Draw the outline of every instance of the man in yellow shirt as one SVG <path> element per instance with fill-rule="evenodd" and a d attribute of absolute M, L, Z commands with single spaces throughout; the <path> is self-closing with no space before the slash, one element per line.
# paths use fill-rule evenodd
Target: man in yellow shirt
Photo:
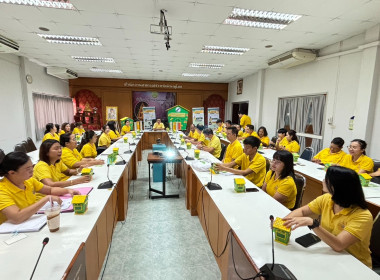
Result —
<path fill-rule="evenodd" d="M 223 171 L 227 171 L 237 175 L 241 175 L 244 176 L 258 187 L 262 186 L 265 178 L 266 170 L 266 160 L 261 154 L 257 153 L 259 147 L 261 142 L 259 138 L 250 136 L 243 141 L 244 147 L 244 154 L 240 155 L 237 159 L 229 163 L 217 164 L 217 168 Z M 234 169 L 233 167 L 237 165 L 240 166 L 241 170 Z"/>
<path fill-rule="evenodd" d="M 161 119 L 156 119 L 156 121 L 153 127 L 154 132 L 155 131 L 160 130 L 164 130 L 165 128 L 164 124 L 161 122 Z"/>
<path fill-rule="evenodd" d="M 270 141 L 270 147 L 275 148 L 277 148 L 278 144 L 279 146 L 281 142 L 284 138 L 285 140 L 283 140 L 287 142 L 286 139 L 285 138 L 287 131 L 285 128 L 281 128 L 279 129 L 278 129 L 277 133 L 277 137 L 276 142 Z"/>
<path fill-rule="evenodd" d="M 244 130 L 245 130 L 244 134 L 240 137 L 239 136 L 239 140 L 242 140 L 250 136 L 253 136 L 259 138 L 257 134 L 254 130 L 254 126 L 250 124 L 248 125 L 246 125 Z"/>
<path fill-rule="evenodd" d="M 206 145 L 208 144 L 208 140 L 205 137 L 204 132 L 203 134 L 204 126 L 199 124 L 196 127 L 197 138 L 195 139 L 187 140 L 187 142 L 191 142 L 192 144 L 197 146 L 197 145 L 201 144 Z"/>
<path fill-rule="evenodd" d="M 243 148 L 241 144 L 238 140 L 237 138 L 238 134 L 236 127 L 228 127 L 227 130 L 227 138 L 230 142 L 230 143 L 227 147 L 224 159 L 223 158 L 223 163 L 229 163 L 233 161 L 238 158 L 242 153 L 243 155 Z"/>
<path fill-rule="evenodd" d="M 212 129 L 208 128 L 203 130 L 203 133 L 208 141 L 209 142 L 205 145 L 206 144 L 199 144 L 198 143 L 197 148 L 208 152 L 218 159 L 220 158 L 221 150 L 221 146 L 220 139 L 215 135 L 213 133 Z"/>
<path fill-rule="evenodd" d="M 342 161 L 343 157 L 347 154 L 342 150 L 344 144 L 344 140 L 340 137 L 336 137 L 331 141 L 330 146 L 329 148 L 326 148 L 320 151 L 311 161 L 319 164 L 323 164 L 323 165 L 328 163 L 333 164 L 338 164 Z"/>
<path fill-rule="evenodd" d="M 252 124 L 251 119 L 250 117 L 243 113 L 243 111 L 239 111 L 238 114 L 238 115 L 240 119 L 240 126 L 243 127 L 244 127 L 249 124 Z"/>
<path fill-rule="evenodd" d="M 127 119 L 124 126 L 122 127 L 121 134 L 122 136 L 129 132 L 130 132 L 131 128 L 130 126 L 130 122 L 129 119 Z"/>
<path fill-rule="evenodd" d="M 226 132 L 227 134 L 227 129 L 232 126 L 232 124 L 231 120 L 226 120 L 225 122 L 225 126 L 223 132 Z"/>
<path fill-rule="evenodd" d="M 217 119 L 216 123 L 218 127 L 217 126 L 216 133 L 222 133 L 224 130 L 224 125 L 221 119 Z"/>
<path fill-rule="evenodd" d="M 196 128 L 194 124 L 191 124 L 190 126 L 190 130 L 188 136 L 183 136 L 184 139 L 189 139 L 189 140 L 193 139 L 197 139 L 199 137 L 196 131 Z"/>

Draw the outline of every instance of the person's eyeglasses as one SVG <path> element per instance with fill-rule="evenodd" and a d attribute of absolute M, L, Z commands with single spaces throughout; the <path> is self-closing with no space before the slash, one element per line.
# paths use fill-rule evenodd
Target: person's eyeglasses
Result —
<path fill-rule="evenodd" d="M 352 149 L 355 150 L 359 149 L 359 147 L 349 146 L 347 146 L 348 149 Z"/>

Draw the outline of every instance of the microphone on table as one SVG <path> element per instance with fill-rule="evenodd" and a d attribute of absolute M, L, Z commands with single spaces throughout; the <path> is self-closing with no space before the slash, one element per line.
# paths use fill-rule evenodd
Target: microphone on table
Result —
<path fill-rule="evenodd" d="M 190 162 L 190 160 L 194 160 L 194 158 L 189 156 L 188 152 L 184 149 L 184 151 L 187 155 L 185 158 L 185 160 L 189 160 Z"/>
<path fill-rule="evenodd" d="M 128 142 L 129 148 L 129 150 L 124 152 L 124 154 L 132 154 L 133 152 L 130 147 L 131 144 Z"/>
<path fill-rule="evenodd" d="M 125 159 L 119 154 L 116 155 L 118 156 L 123 160 L 116 163 L 114 164 L 117 165 L 125 165 L 126 163 Z"/>
<path fill-rule="evenodd" d="M 112 188 L 113 184 L 114 183 L 110 180 L 109 175 L 109 168 L 110 164 L 107 164 L 107 175 L 108 181 L 104 182 L 100 184 L 99 183 L 98 189 L 107 189 Z"/>
<path fill-rule="evenodd" d="M 133 142 L 128 145 L 131 145 L 129 146 L 136 145 L 135 140 L 135 138 L 132 138 Z"/>
<path fill-rule="evenodd" d="M 207 183 L 206 186 L 209 190 L 221 190 L 222 188 L 219 184 L 215 183 L 212 182 L 212 175 L 213 171 L 211 169 L 210 171 L 211 175 L 210 182 Z M 212 165 L 214 164 L 212 163 L 211 163 Z"/>
<path fill-rule="evenodd" d="M 47 237 L 46 236 L 43 240 L 42 244 L 43 244 L 42 248 L 36 263 L 34 267 L 33 271 L 31 275 L 30 280 L 32 279 L 35 271 L 38 264 L 43 251 L 45 247 L 49 241 L 49 238 Z"/>
<path fill-rule="evenodd" d="M 270 215 L 271 227 L 270 225 L 271 230 L 272 242 L 272 263 L 270 264 L 268 263 L 264 265 L 264 266 L 260 268 L 261 274 L 265 279 L 272 280 L 297 280 L 297 279 L 292 273 L 285 265 L 279 264 L 275 264 L 274 253 L 274 246 L 273 229 L 273 225 L 274 219 L 273 215 Z"/>

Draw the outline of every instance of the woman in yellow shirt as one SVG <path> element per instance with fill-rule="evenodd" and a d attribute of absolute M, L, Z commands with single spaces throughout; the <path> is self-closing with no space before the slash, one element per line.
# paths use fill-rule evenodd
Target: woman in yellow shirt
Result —
<path fill-rule="evenodd" d="M 340 137 L 336 137 L 331 141 L 330 146 L 329 148 L 326 148 L 320 151 L 311 161 L 323 165 L 328 163 L 333 164 L 338 164 L 342 161 L 343 157 L 347 154 L 342 150 L 344 144 L 344 140 Z"/>
<path fill-rule="evenodd" d="M 16 224 L 22 223 L 27 220 L 49 201 L 51 200 L 61 204 L 62 202 L 59 196 L 67 194 L 74 195 L 79 193 L 78 191 L 70 189 L 58 188 L 52 188 L 32 178 L 33 174 L 33 164 L 28 156 L 22 152 L 11 152 L 5 156 L 3 160 L 0 164 L 0 177 L 5 176 L 0 181 L 0 224 L 6 221 Z M 35 192 L 47 195 L 39 200 L 38 200 L 36 196 Z"/>
<path fill-rule="evenodd" d="M 56 126 L 52 123 L 48 123 L 47 125 L 46 123 L 46 128 L 44 138 L 43 136 L 42 142 L 43 142 L 48 139 L 53 139 L 59 141 L 59 137 L 56 132 L 57 132 L 57 130 Z"/>
<path fill-rule="evenodd" d="M 111 144 L 111 139 L 109 135 L 110 130 L 108 126 L 109 125 L 104 125 L 103 128 L 103 132 L 99 138 L 98 145 L 98 147 L 103 147 L 108 148 Z"/>
<path fill-rule="evenodd" d="M 83 127 L 83 124 L 81 122 L 77 122 L 75 125 L 75 127 L 72 132 L 72 134 L 76 134 L 82 136 L 82 135 L 85 131 Z"/>
<path fill-rule="evenodd" d="M 109 134 L 109 138 L 110 137 L 112 141 L 116 141 L 120 139 L 121 137 L 119 133 L 116 128 L 116 122 L 114 121 L 109 121 L 107 124 L 110 130 Z"/>
<path fill-rule="evenodd" d="M 355 139 L 351 141 L 350 146 L 347 147 L 349 152 L 350 153 L 345 155 L 340 163 L 340 165 L 351 169 L 357 172 L 358 173 L 369 173 L 373 172 L 374 164 L 373 160 L 370 157 L 366 156 L 366 152 L 365 150 L 367 146 L 367 143 L 363 140 L 359 139 Z"/>
<path fill-rule="evenodd" d="M 40 147 L 39 154 L 39 161 L 34 167 L 33 177 L 44 184 L 53 187 L 66 187 L 74 185 L 88 182 L 91 180 L 91 176 L 82 176 L 76 179 L 68 180 L 68 176 L 77 175 L 81 172 L 81 168 L 74 169 L 70 169 L 61 161 L 62 149 L 61 145 L 58 141 L 49 139 L 42 143 Z"/>
<path fill-rule="evenodd" d="M 95 146 L 95 144 L 97 140 L 97 136 L 93 130 L 90 130 L 86 131 L 83 138 L 82 139 L 79 150 L 80 150 L 80 153 L 83 158 L 96 158 L 97 154 L 96 144 Z"/>
<path fill-rule="evenodd" d="M 268 134 L 266 128 L 262 126 L 258 130 L 258 137 L 261 141 L 261 143 L 264 147 L 268 147 L 269 145 L 270 140 L 268 136 L 267 136 Z"/>
<path fill-rule="evenodd" d="M 238 124 L 233 125 L 237 128 L 238 132 L 238 138 L 240 141 L 240 137 L 243 137 L 244 133 L 241 129 L 241 126 Z"/>
<path fill-rule="evenodd" d="M 69 123 L 66 122 L 62 124 L 61 129 L 59 133 L 59 136 L 65 133 L 71 133 L 71 128 Z"/>
<path fill-rule="evenodd" d="M 307 226 L 337 253 L 345 250 L 370 268 L 372 266 L 371 253 L 369 249 L 373 220 L 371 213 L 367 208 L 367 204 L 365 200 L 362 187 L 358 175 L 352 170 L 338 166 L 332 166 L 327 169 L 323 186 L 323 191 L 329 192 L 318 197 L 307 205 L 295 210 L 284 218 L 285 222 L 284 225 L 293 229 L 303 226 Z M 312 215 L 320 215 L 321 221 L 313 220 Z"/>
<path fill-rule="evenodd" d="M 221 119 L 217 119 L 216 123 L 218 127 L 217 126 L 216 133 L 220 133 L 224 132 L 225 128 L 225 127 Z"/>
<path fill-rule="evenodd" d="M 274 153 L 272 162 L 271 163 L 271 169 L 266 175 L 265 181 L 262 188 L 267 193 L 282 204 L 289 209 L 294 208 L 296 200 L 297 193 L 297 189 L 294 180 L 293 156 L 290 152 L 286 151 L 278 151 Z"/>
<path fill-rule="evenodd" d="M 292 153 L 298 153 L 300 149 L 300 147 L 297 135 L 296 136 L 296 131 L 292 130 L 290 130 L 286 133 L 286 137 L 282 140 L 281 141 L 278 146 L 278 150 L 286 150 Z"/>
<path fill-rule="evenodd" d="M 77 143 L 75 137 L 75 136 L 76 135 L 67 133 L 60 136 L 60 143 L 63 148 L 62 150 L 62 154 L 61 158 L 63 163 L 69 168 L 76 169 L 76 168 L 85 167 L 96 165 L 100 165 L 104 164 L 104 161 L 91 158 L 83 158 L 76 148 L 77 147 Z"/>
<path fill-rule="evenodd" d="M 124 126 L 122 127 L 121 134 L 122 136 L 131 131 L 130 122 L 131 121 L 127 119 Z"/>

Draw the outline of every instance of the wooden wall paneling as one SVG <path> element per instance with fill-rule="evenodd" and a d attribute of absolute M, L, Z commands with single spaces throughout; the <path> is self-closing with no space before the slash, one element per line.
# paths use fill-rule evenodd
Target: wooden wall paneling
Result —
<path fill-rule="evenodd" d="M 202 185 L 195 174 L 192 169 L 190 169 L 191 173 L 191 178 L 188 180 L 191 180 L 188 190 L 189 190 L 190 203 L 190 207 L 191 215 L 194 216 L 198 215 L 199 212 L 200 214 L 200 198 L 199 194 L 200 190 L 203 186 Z M 198 202 L 198 198 L 199 196 L 199 200 Z"/>
<path fill-rule="evenodd" d="M 208 214 L 206 218 L 207 220 L 207 226 L 210 245 L 212 248 L 213 252 L 217 255 L 219 255 L 218 245 L 219 229 L 219 223 L 218 218 L 219 214 L 219 210 L 211 198 L 209 198 L 209 201 Z M 216 258 L 217 262 L 219 258 L 217 258 L 214 256 Z M 206 191 L 206 192 L 208 197 L 209 195 Z"/>
<path fill-rule="evenodd" d="M 114 224 L 114 228 L 115 227 L 118 221 L 118 197 L 117 190 L 113 189 L 115 190 L 112 193 L 112 207 L 114 215 L 113 220 Z"/>
<path fill-rule="evenodd" d="M 113 207 L 113 196 L 111 193 L 111 195 L 105 206 L 106 214 L 106 223 L 107 237 L 107 241 L 108 245 L 111 241 L 114 227 L 115 212 L 115 210 Z M 112 191 L 113 193 L 117 191 L 113 189 Z"/>
<path fill-rule="evenodd" d="M 118 108 L 118 119 L 122 118 L 123 117 L 133 117 L 132 100 L 132 93 L 130 90 L 126 89 L 119 89 L 116 88 L 112 89 L 104 89 L 100 92 L 102 92 L 102 104 L 103 120 L 105 124 L 106 118 L 106 113 L 105 115 L 106 107 L 107 106 L 117 106 Z"/>
<path fill-rule="evenodd" d="M 202 107 L 203 105 L 203 97 L 201 93 L 184 93 L 182 94 L 177 94 L 177 104 L 178 104 L 188 109 L 189 111 L 188 125 L 190 125 L 192 122 L 192 108 L 195 107 Z"/>
<path fill-rule="evenodd" d="M 88 280 L 95 279 L 97 279 L 100 272 L 101 267 L 99 266 L 98 251 L 98 243 L 97 226 L 95 225 L 87 239 L 85 243 L 86 266 L 86 275 Z"/>
<path fill-rule="evenodd" d="M 229 237 L 228 235 L 228 241 L 227 238 L 227 236 L 231 228 L 224 217 L 220 212 L 218 218 L 219 222 L 219 226 L 218 245 L 218 254 L 221 254 L 225 246 L 227 240 L 228 242 L 228 244 L 225 251 L 223 255 L 220 256 L 217 260 L 222 276 L 222 279 L 227 279 L 228 273 L 229 256 L 231 235 Z"/>
<path fill-rule="evenodd" d="M 107 219 L 106 208 L 104 208 L 99 217 L 97 223 L 97 239 L 98 245 L 97 243 L 98 249 L 99 268 L 100 270 L 102 266 L 108 249 L 109 244 L 107 241 Z"/>

